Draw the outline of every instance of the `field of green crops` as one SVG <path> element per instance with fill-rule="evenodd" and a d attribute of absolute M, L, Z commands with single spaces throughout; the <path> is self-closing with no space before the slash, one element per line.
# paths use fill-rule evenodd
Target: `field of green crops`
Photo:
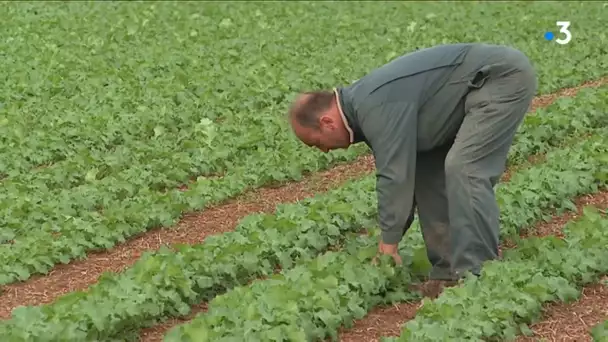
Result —
<path fill-rule="evenodd" d="M 367 2 L 208 2 L 3 2 L 0 9 L 0 303 L 9 292 L 2 289 L 46 275 L 62 264 L 68 267 L 93 252 L 107 250 L 159 226 L 169 230 L 186 213 L 205 210 L 253 189 L 301 179 L 305 175 L 355 160 L 369 151 L 362 146 L 324 154 L 298 143 L 284 118 L 289 103 L 297 91 L 345 85 L 401 54 L 442 43 L 479 42 L 510 45 L 528 54 L 538 73 L 539 97 L 608 77 L 608 36 L 605 3 L 503 2 L 499 3 Z M 58 296 L 48 303 L 15 308 L 10 318 L 0 320 L 0 341 L 107 341 L 138 340 L 142 330 L 169 318 L 186 317 L 194 306 L 208 301 L 208 309 L 165 333 L 166 342 L 319 341 L 331 338 L 381 304 L 421 299 L 409 286 L 422 280 L 426 265 L 424 245 L 416 225 L 400 246 L 406 264 L 397 269 L 388 262 L 370 263 L 377 247 L 375 182 L 371 173 L 301 202 L 280 205 L 270 214 L 250 213 L 230 232 L 209 237 L 203 243 L 166 248 L 146 254 L 121 273 L 107 273 L 87 289 Z M 488 264 L 481 278 L 471 279 L 428 302 L 392 341 L 504 340 L 527 332 L 527 324 L 539 319 L 543 303 L 576 299 L 583 285 L 593 283 L 608 273 L 608 220 L 601 209 L 589 208 L 565 227 L 563 239 L 552 237 L 524 238 L 500 260 Z M 503 239 L 514 239 L 557 211 L 574 209 L 573 198 L 605 190 L 608 180 L 608 85 L 598 83 L 531 112 L 518 132 L 508 162 L 518 170 L 497 187 Z M 561 38 L 556 21 L 570 20 L 571 41 L 565 45 L 543 39 L 547 30 Z M 607 338 L 608 322 L 593 328 L 597 341 Z M 528 158 L 544 153 L 541 163 L 529 163 Z"/>

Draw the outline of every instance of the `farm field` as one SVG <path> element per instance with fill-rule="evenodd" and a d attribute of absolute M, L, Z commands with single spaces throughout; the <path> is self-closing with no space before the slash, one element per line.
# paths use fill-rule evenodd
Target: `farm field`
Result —
<path fill-rule="evenodd" d="M 3 3 L 0 18 L 0 74 L 3 78 L 0 108 L 0 341 L 346 341 L 404 341 L 507 340 L 606 341 L 608 337 L 608 216 L 608 39 L 602 15 L 608 8 L 602 2 L 562 3 L 458 3 L 404 2 L 376 3 L 284 2 L 16 3 Z M 402 53 L 438 44 L 467 41 L 509 44 L 528 54 L 538 73 L 539 91 L 510 152 L 507 172 L 496 190 L 501 209 L 503 259 L 489 263 L 481 276 L 431 296 L 425 294 L 426 251 L 416 222 L 400 246 L 405 263 L 398 269 L 385 259 L 373 265 L 377 242 L 375 182 L 372 157 L 364 146 L 325 154 L 304 146 L 293 137 L 284 115 L 295 91 L 347 84 Z M 547 29 L 559 36 L 558 20 L 570 20 L 573 39 L 566 46 L 544 40 Z"/>

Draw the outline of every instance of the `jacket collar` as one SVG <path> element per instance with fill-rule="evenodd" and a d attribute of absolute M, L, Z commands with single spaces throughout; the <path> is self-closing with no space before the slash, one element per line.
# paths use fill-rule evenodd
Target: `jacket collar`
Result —
<path fill-rule="evenodd" d="M 356 120 L 355 113 L 351 97 L 347 90 L 343 88 L 337 88 L 337 87 L 333 89 L 336 97 L 337 106 L 339 110 L 342 120 L 346 128 L 349 133 L 350 140 L 350 144 L 358 143 L 366 140 L 360 131 L 359 126 Z"/>
<path fill-rule="evenodd" d="M 351 129 L 349 121 L 345 115 L 343 110 L 341 101 L 342 101 L 340 92 L 339 92 L 338 88 L 333 88 L 336 97 L 336 101 L 338 109 L 345 127 L 349 133 L 350 140 L 350 144 L 352 144 L 354 140 L 354 134 L 352 129 Z"/>

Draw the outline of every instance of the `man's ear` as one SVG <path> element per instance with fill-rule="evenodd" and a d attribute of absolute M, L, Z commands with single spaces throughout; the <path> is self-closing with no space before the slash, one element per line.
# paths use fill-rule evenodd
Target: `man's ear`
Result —
<path fill-rule="evenodd" d="M 320 125 L 331 126 L 335 125 L 334 124 L 334 120 L 328 115 L 325 114 L 320 116 L 319 121 Z"/>

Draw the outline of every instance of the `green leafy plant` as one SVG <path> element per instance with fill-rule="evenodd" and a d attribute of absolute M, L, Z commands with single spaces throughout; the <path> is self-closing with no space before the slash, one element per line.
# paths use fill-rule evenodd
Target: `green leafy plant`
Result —
<path fill-rule="evenodd" d="M 608 341 L 608 320 L 605 320 L 605 321 L 598 324 L 592 328 L 591 333 L 593 338 L 595 342 L 604 342 Z"/>

